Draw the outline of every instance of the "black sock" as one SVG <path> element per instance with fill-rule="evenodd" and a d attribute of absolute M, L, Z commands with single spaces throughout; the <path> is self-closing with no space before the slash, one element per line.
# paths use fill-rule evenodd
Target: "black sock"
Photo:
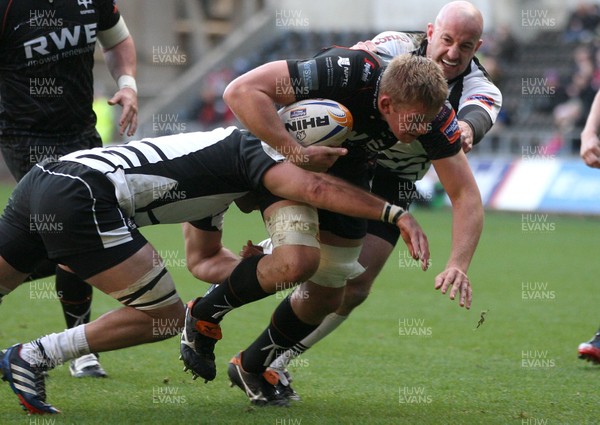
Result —
<path fill-rule="evenodd" d="M 259 260 L 265 255 L 258 255 L 242 260 L 227 279 L 216 287 L 209 293 L 200 299 L 194 306 L 192 310 L 192 316 L 197 319 L 213 323 L 218 323 L 222 320 L 223 316 L 234 308 L 256 301 L 271 295 L 263 290 L 257 278 L 257 267 Z"/>
<path fill-rule="evenodd" d="M 279 304 L 279 305 L 273 313 L 270 324 L 264 332 L 243 352 L 242 361 L 242 366 L 244 370 L 250 373 L 262 373 L 271 362 L 283 351 L 294 346 L 316 329 L 319 325 L 312 325 L 301 321 L 293 311 L 290 300 L 290 295 Z"/>
<path fill-rule="evenodd" d="M 81 324 L 88 323 L 90 319 L 93 287 L 72 273 L 66 271 L 59 267 L 56 267 L 56 290 L 62 305 L 64 315 L 68 329 Z"/>

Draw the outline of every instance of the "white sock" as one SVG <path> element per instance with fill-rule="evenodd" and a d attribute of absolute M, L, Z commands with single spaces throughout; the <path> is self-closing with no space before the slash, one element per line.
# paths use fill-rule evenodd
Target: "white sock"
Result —
<path fill-rule="evenodd" d="M 303 353 L 332 332 L 346 320 L 348 316 L 342 316 L 334 312 L 328 315 L 315 330 L 293 347 L 287 350 L 283 353 L 270 364 L 270 368 L 281 370 L 286 368 L 289 362 Z"/>
<path fill-rule="evenodd" d="M 20 354 L 23 359 L 31 364 L 45 367 L 52 368 L 67 361 L 90 353 L 89 346 L 85 334 L 85 325 L 81 325 L 66 330 L 60 333 L 49 334 L 29 343 L 23 345 Z"/>

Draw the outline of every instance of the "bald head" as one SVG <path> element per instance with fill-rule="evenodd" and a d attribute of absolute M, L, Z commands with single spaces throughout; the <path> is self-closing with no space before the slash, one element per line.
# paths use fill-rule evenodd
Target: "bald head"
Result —
<path fill-rule="evenodd" d="M 483 18 L 481 12 L 472 4 L 466 1 L 453 1 L 443 6 L 436 17 L 435 24 L 437 26 L 444 26 L 445 23 L 452 22 L 468 28 L 471 33 L 475 38 L 479 39 L 483 32 Z"/>
<path fill-rule="evenodd" d="M 481 37 L 483 30 L 483 19 L 480 11 L 467 1 L 454 1 L 445 5 L 438 14 L 434 24 L 429 24 L 427 30 L 428 45 L 427 50 L 427 55 L 442 67 L 444 74 L 449 81 L 464 72 L 481 44 Z"/>

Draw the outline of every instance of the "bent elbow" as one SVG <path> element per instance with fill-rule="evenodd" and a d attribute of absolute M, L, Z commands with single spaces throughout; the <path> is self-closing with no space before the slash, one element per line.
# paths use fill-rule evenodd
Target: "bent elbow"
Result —
<path fill-rule="evenodd" d="M 241 82 L 237 79 L 230 83 L 225 89 L 223 95 L 223 99 L 226 105 L 233 109 L 237 101 L 245 98 L 245 95 L 248 91 L 247 87 Z"/>

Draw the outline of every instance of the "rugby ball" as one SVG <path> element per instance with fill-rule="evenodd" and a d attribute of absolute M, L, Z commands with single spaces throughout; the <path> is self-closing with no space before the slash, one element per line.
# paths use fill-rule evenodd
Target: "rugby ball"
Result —
<path fill-rule="evenodd" d="M 287 131 L 302 145 L 306 147 L 311 145 L 334 146 L 339 146 L 345 141 L 352 129 L 353 125 L 353 118 L 351 112 L 343 105 L 336 101 L 325 99 L 310 99 L 296 102 L 283 108 L 278 111 L 280 117 L 284 124 Z"/>

